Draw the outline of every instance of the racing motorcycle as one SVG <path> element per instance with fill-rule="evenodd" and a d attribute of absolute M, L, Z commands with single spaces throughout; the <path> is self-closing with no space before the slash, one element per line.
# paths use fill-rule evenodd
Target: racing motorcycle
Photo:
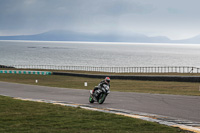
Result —
<path fill-rule="evenodd" d="M 107 96 L 110 92 L 110 88 L 109 85 L 104 84 L 103 87 L 94 86 L 98 88 L 98 89 L 94 91 L 94 93 L 91 92 L 94 90 L 90 90 L 90 94 L 89 101 L 90 103 L 99 102 L 97 103 L 102 104 L 105 100 Z"/>

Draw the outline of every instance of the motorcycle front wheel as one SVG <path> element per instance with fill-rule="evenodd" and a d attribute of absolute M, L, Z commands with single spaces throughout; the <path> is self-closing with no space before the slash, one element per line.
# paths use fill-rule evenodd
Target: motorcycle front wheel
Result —
<path fill-rule="evenodd" d="M 90 94 L 89 101 L 90 103 L 94 103 L 94 101 L 91 95 Z"/>

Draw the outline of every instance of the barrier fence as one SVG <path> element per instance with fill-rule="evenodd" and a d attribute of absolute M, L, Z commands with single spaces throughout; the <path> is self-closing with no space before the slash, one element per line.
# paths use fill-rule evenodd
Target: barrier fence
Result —
<path fill-rule="evenodd" d="M 0 70 L 0 73 L 8 74 L 6 73 L 13 74 L 30 74 L 43 75 L 51 75 L 52 73 L 53 72 L 41 71 L 28 71 L 14 70 Z"/>
<path fill-rule="evenodd" d="M 71 70 L 88 71 L 103 72 L 120 73 L 198 73 L 200 72 L 199 68 L 195 67 L 179 66 L 174 66 L 156 67 L 102 67 L 84 66 L 65 66 L 47 65 L 12 65 L 10 66 L 0 65 L 0 68 L 10 68 L 27 69 L 36 69 L 53 70 Z"/>

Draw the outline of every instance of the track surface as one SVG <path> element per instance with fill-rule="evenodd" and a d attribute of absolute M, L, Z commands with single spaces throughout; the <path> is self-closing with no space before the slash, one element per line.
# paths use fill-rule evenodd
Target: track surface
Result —
<path fill-rule="evenodd" d="M 63 88 L 49 87 L 29 85 L 19 84 L 14 83 L 0 82 L 0 95 L 7 95 L 13 97 L 31 98 L 36 99 L 52 100 L 57 101 L 62 101 L 89 105 L 94 107 L 103 108 L 110 108 L 121 109 L 139 112 L 154 114 L 188 120 L 195 122 L 200 122 L 200 96 L 185 96 L 173 95 L 151 94 L 140 93 L 122 92 L 112 92 L 107 98 L 104 104 L 100 105 L 96 103 L 90 104 L 88 100 L 89 98 L 89 90 L 73 89 Z"/>

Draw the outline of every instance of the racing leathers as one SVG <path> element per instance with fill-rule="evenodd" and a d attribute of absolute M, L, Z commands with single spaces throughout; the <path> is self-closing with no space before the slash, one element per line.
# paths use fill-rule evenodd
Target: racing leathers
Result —
<path fill-rule="evenodd" d="M 95 88 L 93 90 L 93 95 L 95 91 L 103 87 L 104 84 L 109 85 L 110 88 L 110 83 L 105 81 L 106 80 L 102 80 L 98 85 L 99 86 L 95 86 Z"/>

